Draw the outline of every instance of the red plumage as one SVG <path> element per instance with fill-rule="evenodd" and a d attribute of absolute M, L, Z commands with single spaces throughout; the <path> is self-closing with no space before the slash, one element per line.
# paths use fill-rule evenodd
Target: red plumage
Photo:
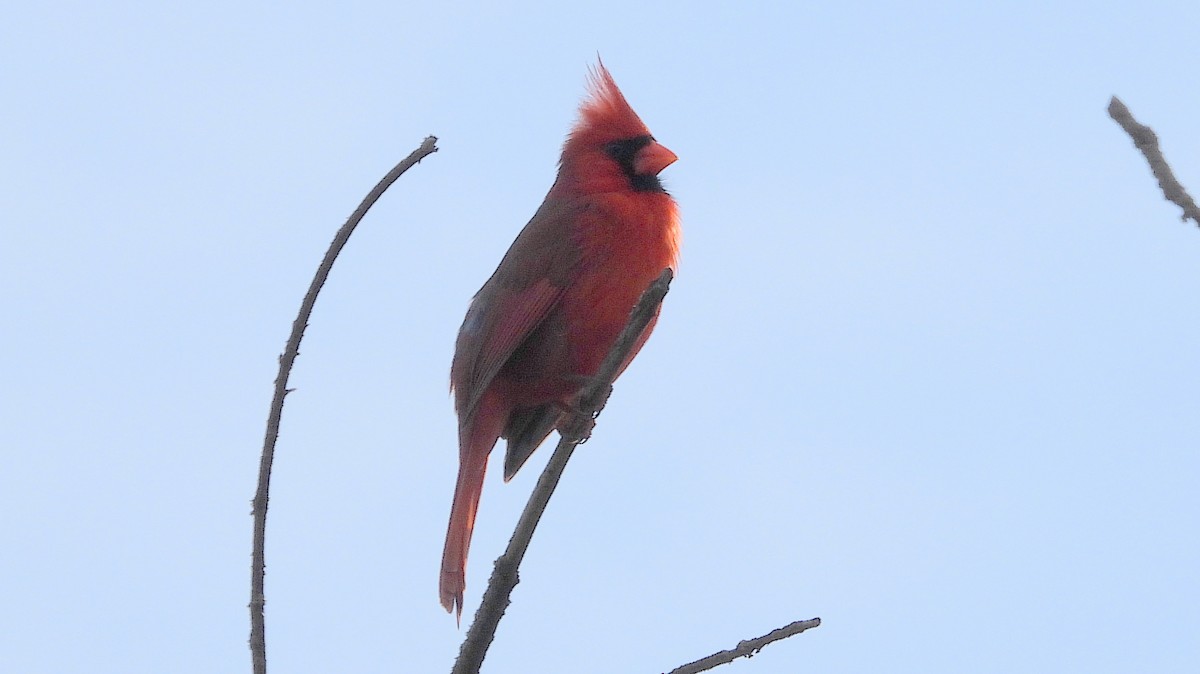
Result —
<path fill-rule="evenodd" d="M 459 421 L 460 466 L 441 567 L 440 599 L 443 606 L 461 616 L 467 555 L 489 454 L 499 438 L 508 439 L 504 478 L 508 481 L 554 428 L 586 379 L 594 374 L 625 324 L 640 294 L 667 267 L 675 267 L 681 237 L 675 202 L 663 189 L 656 175 L 676 159 L 674 154 L 656 142 L 601 63 L 590 77 L 590 95 L 581 106 L 578 120 L 563 146 L 557 179 L 540 207 L 472 301 L 458 336 L 450 377 Z M 655 326 L 651 321 L 633 353 L 638 350 Z"/>

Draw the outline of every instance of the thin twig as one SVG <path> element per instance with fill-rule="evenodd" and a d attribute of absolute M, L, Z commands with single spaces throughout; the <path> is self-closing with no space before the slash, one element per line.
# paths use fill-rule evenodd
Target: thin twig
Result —
<path fill-rule="evenodd" d="M 759 652 L 762 648 L 771 643 L 803 632 L 809 629 L 817 627 L 822 623 L 820 617 L 807 620 L 797 621 L 756 638 L 742 641 L 734 649 L 722 651 L 693 662 L 680 666 L 666 674 L 695 674 L 712 669 L 720 665 L 729 663 L 740 657 L 751 657 Z"/>
<path fill-rule="evenodd" d="M 1183 209 L 1181 220 L 1186 222 L 1189 218 L 1200 226 L 1200 209 L 1184 187 L 1178 182 L 1160 150 L 1157 136 L 1151 128 L 1141 124 L 1134 118 L 1129 110 L 1118 98 L 1113 96 L 1108 107 L 1108 113 L 1128 134 L 1145 157 L 1166 199 L 1174 203 Z"/>
<path fill-rule="evenodd" d="M 269 413 L 261 458 L 257 490 L 253 502 L 254 531 L 253 538 L 251 591 L 250 605 L 251 623 L 250 644 L 254 674 L 266 674 L 265 620 L 264 616 L 265 536 L 270 480 L 276 442 L 278 437 L 284 399 L 290 391 L 287 387 L 291 369 L 299 351 L 299 347 L 318 295 L 329 274 L 338 255 L 365 214 L 387 189 L 406 171 L 427 156 L 437 151 L 435 136 L 428 136 L 421 145 L 380 180 L 336 234 L 305 295 L 284 351 L 279 357 L 279 370 L 274 386 L 274 394 Z"/>
<path fill-rule="evenodd" d="M 499 622 L 510 602 L 510 596 L 519 579 L 518 569 L 542 515 L 576 446 L 587 439 L 588 431 L 581 429 L 580 433 L 565 432 L 537 483 L 504 554 L 496 560 L 494 569 L 472 624 L 460 650 L 451 674 L 477 674 L 493 639 Z M 605 402 L 613 381 L 634 345 L 656 313 L 669 288 L 673 273 L 667 268 L 647 289 L 631 313 L 629 321 L 597 371 L 577 397 L 576 409 L 583 418 L 594 417 Z"/>

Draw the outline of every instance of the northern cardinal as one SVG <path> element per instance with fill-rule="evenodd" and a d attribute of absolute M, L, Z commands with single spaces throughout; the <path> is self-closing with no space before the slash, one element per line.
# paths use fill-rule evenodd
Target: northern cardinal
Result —
<path fill-rule="evenodd" d="M 609 351 L 640 295 L 667 267 L 675 268 L 681 236 L 675 201 L 665 190 L 657 175 L 678 157 L 654 139 L 601 63 L 590 73 L 588 98 L 580 105 L 579 118 L 563 146 L 557 178 L 539 209 L 515 240 L 493 274 L 473 298 L 459 332 L 451 372 L 458 421 L 460 465 L 441 566 L 440 602 L 461 618 L 467 556 L 489 454 L 500 437 L 508 440 L 503 476 L 507 482 L 560 422 L 569 419 L 573 399 Z M 654 327 L 652 320 L 629 356 L 630 361 Z"/>

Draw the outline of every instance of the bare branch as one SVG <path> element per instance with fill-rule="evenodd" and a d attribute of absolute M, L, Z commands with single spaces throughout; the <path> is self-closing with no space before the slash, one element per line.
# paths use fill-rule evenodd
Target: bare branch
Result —
<path fill-rule="evenodd" d="M 1128 134 L 1145 157 L 1166 199 L 1174 203 L 1183 209 L 1181 220 L 1185 221 L 1189 218 L 1200 226 L 1200 209 L 1182 185 L 1178 182 L 1160 150 L 1157 135 L 1148 127 L 1139 123 L 1124 104 L 1114 95 L 1108 107 L 1108 113 Z"/>
<path fill-rule="evenodd" d="M 819 617 L 808 620 L 797 621 L 756 638 L 742 641 L 734 649 L 722 651 L 672 670 L 667 674 L 695 674 L 712 669 L 718 666 L 729 663 L 740 657 L 751 657 L 768 644 L 803 632 L 809 629 L 817 627 L 822 623 Z"/>
<path fill-rule="evenodd" d="M 292 390 L 287 388 L 288 379 L 317 297 L 327 278 L 337 257 L 366 213 L 380 197 L 403 173 L 429 155 L 437 151 L 435 136 L 428 136 L 420 146 L 385 175 L 363 200 L 344 225 L 337 232 L 318 269 L 303 300 L 284 351 L 279 358 L 279 370 L 274 386 L 274 395 L 270 409 L 261 457 L 258 484 L 253 504 L 254 523 L 250 609 L 251 619 L 250 644 L 254 674 L 266 674 L 265 620 L 264 616 L 265 534 L 271 471 L 285 396 Z"/>
<path fill-rule="evenodd" d="M 636 342 L 656 313 L 669 288 L 674 274 L 668 268 L 647 289 L 631 313 L 629 321 L 595 375 L 578 395 L 576 409 L 585 423 L 561 433 L 562 437 L 533 491 L 504 554 L 496 560 L 492 574 L 473 622 L 461 647 L 451 674 L 477 674 L 494 637 L 498 624 L 509 604 L 512 591 L 519 581 L 518 569 L 542 515 L 576 446 L 585 441 L 590 433 L 590 422 L 606 402 L 612 383 Z"/>

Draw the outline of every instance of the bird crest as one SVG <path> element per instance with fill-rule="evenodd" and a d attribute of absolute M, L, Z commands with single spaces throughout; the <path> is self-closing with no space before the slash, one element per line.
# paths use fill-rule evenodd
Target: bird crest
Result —
<path fill-rule="evenodd" d="M 649 135 L 649 130 L 628 103 L 609 72 L 599 60 L 595 67 L 589 69 L 588 86 L 588 96 L 582 103 L 579 110 L 579 119 L 568 138 L 568 145 L 577 144 L 586 146 L 613 140 Z"/>

